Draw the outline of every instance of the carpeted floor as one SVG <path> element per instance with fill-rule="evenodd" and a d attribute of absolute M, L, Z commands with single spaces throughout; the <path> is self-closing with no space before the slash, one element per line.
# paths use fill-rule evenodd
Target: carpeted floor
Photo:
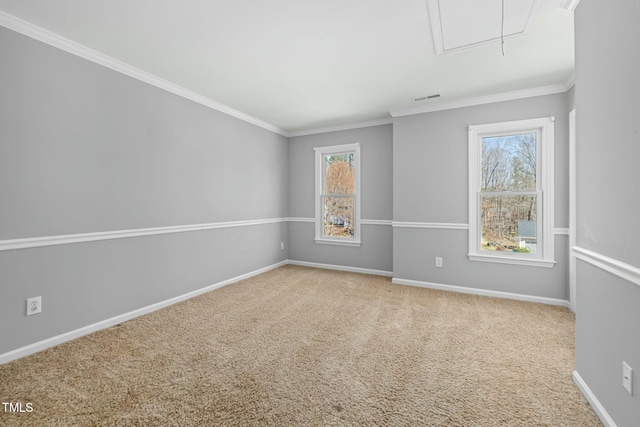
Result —
<path fill-rule="evenodd" d="M 67 426 L 219 426 L 375 426 L 600 426 L 599 421 L 573 383 L 571 375 L 574 368 L 574 316 L 567 308 L 394 285 L 388 278 L 291 266 L 285 266 L 125 323 L 0 366 L 0 400 L 32 403 L 34 411 L 20 414 L 0 412 L 0 425 Z"/>

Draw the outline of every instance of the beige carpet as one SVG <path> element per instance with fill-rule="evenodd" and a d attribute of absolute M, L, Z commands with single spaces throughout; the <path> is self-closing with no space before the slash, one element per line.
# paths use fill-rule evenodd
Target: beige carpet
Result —
<path fill-rule="evenodd" d="M 123 426 L 205 426 L 209 425 L 274 426 L 597 426 L 601 424 L 571 380 L 574 363 L 574 317 L 569 310 L 551 306 L 393 285 L 388 278 L 291 266 L 286 266 L 28 357 L 0 366 L 0 400 L 33 404 L 32 413 L 0 413 L 0 425 Z"/>

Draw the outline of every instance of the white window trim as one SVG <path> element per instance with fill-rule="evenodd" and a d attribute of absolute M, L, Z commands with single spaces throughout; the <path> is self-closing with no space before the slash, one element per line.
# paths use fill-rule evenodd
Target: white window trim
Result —
<path fill-rule="evenodd" d="M 469 251 L 468 256 L 469 260 L 530 266 L 551 267 L 555 266 L 554 248 L 554 117 L 469 126 L 469 156 Z M 478 201 L 481 184 L 481 149 L 480 138 L 501 133 L 506 134 L 514 134 L 533 130 L 539 130 L 542 140 L 537 144 L 540 167 L 540 174 L 537 178 L 537 190 L 542 193 L 542 198 L 537 200 L 541 209 L 542 241 L 541 248 L 535 256 L 517 253 L 485 253 L 480 251 L 480 214 L 478 208 Z"/>
<path fill-rule="evenodd" d="M 361 159 L 360 150 L 360 143 L 349 144 L 319 147 L 314 147 L 315 155 L 315 237 L 314 241 L 319 244 L 327 244 L 359 247 L 361 244 L 361 234 L 360 230 L 361 220 L 361 215 L 360 166 Z M 320 199 L 321 199 L 323 179 L 323 156 L 331 154 L 349 153 L 347 152 L 355 152 L 355 160 L 354 164 L 355 172 L 355 201 L 354 224 L 354 234 L 353 238 L 327 237 L 323 235 L 322 206 Z"/>

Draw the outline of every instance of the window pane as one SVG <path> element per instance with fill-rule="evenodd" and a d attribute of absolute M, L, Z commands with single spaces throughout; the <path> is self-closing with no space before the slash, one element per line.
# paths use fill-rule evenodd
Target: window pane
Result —
<path fill-rule="evenodd" d="M 509 196 L 481 196 L 481 217 L 482 225 L 481 246 L 482 250 L 515 252 L 536 253 L 537 245 L 537 195 L 511 195 Z"/>
<path fill-rule="evenodd" d="M 353 152 L 344 154 L 324 155 L 324 162 L 325 178 L 324 187 L 324 194 L 353 194 L 355 187 L 355 170 L 354 165 L 355 155 Z"/>
<path fill-rule="evenodd" d="M 531 191 L 536 190 L 536 133 L 482 138 L 482 172 L 481 191 Z"/>
<path fill-rule="evenodd" d="M 353 196 L 340 197 L 322 196 L 323 206 L 323 236 L 328 237 L 344 237 L 353 238 L 354 199 Z"/>

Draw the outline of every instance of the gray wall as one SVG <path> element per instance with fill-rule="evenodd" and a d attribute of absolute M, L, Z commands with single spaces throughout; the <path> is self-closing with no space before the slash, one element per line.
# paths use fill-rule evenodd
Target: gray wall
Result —
<path fill-rule="evenodd" d="M 361 207 L 363 220 L 392 220 L 393 185 L 392 162 L 392 125 L 382 125 L 370 127 L 289 138 L 289 217 L 314 218 L 315 200 L 315 178 L 314 147 L 344 144 L 357 142 L 361 143 Z M 289 248 L 290 258 L 294 260 L 388 271 L 393 271 L 392 256 L 392 231 L 390 225 L 361 225 L 362 241 L 361 247 L 352 247 L 318 244 L 314 242 L 314 224 L 310 222 L 292 222 L 289 228 Z"/>
<path fill-rule="evenodd" d="M 394 221 L 405 222 L 448 223 L 468 224 L 468 126 L 489 123 L 555 116 L 555 228 L 568 228 L 568 110 L 566 93 L 395 118 L 394 122 L 393 155 L 393 197 Z M 528 267 L 468 261 L 468 230 L 461 230 L 393 228 L 393 255 L 394 277 L 398 278 L 568 300 L 568 235 L 555 235 L 556 265 L 552 268 Z M 434 260 L 436 256 L 444 257 L 444 268 L 435 268 Z"/>
<path fill-rule="evenodd" d="M 288 139 L 0 27 L 0 205 L 0 240 L 180 225 L 286 217 L 288 213 Z M 285 260 L 289 253 L 280 250 L 280 241 L 287 242 L 288 226 L 284 223 L 282 223 L 6 251 L 0 251 L 0 324 L 5 326 L 0 331 L 0 354 L 72 330 Z M 43 314 L 28 317 L 24 315 L 26 297 L 43 296 Z"/>
<path fill-rule="evenodd" d="M 575 84 L 571 86 L 567 92 L 567 98 L 568 110 L 571 111 L 575 109 Z"/>
<path fill-rule="evenodd" d="M 640 3 L 636 0 L 619 0 L 613 8 L 609 1 L 581 1 L 575 13 L 576 67 L 575 99 L 576 105 L 577 222 L 577 245 L 634 266 L 640 269 L 640 229 L 637 225 L 640 211 L 640 170 L 637 165 L 640 154 L 640 87 L 640 50 L 636 47 L 640 36 Z M 578 259 L 577 280 L 576 347 L 576 369 L 608 413 L 619 427 L 636 426 L 640 417 L 640 300 L 640 286 L 620 278 Z M 624 359 L 634 370 L 634 396 L 629 395 L 622 386 L 622 363 Z"/>

